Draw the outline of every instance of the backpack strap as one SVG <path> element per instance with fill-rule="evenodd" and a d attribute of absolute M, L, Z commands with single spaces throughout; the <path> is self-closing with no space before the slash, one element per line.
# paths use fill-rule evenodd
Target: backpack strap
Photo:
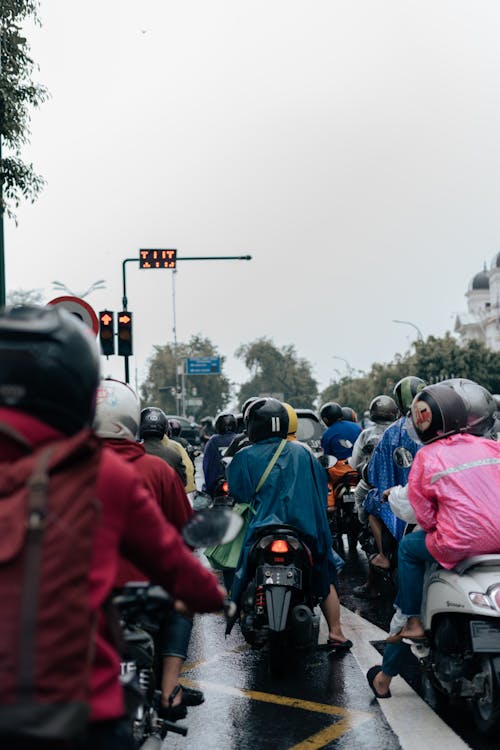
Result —
<path fill-rule="evenodd" d="M 267 479 L 271 471 L 283 449 L 287 442 L 287 439 L 282 439 L 278 447 L 272 457 L 269 463 L 263 473 L 256 487 L 254 494 L 257 494 Z"/>
<path fill-rule="evenodd" d="M 52 456 L 55 450 L 55 446 L 48 446 L 41 454 L 27 483 L 28 490 L 27 527 L 21 609 L 19 640 L 20 649 L 19 654 L 19 670 L 18 677 L 19 697 L 21 701 L 31 700 L 35 682 L 34 673 L 34 667 L 36 628 L 36 608 L 34 604 L 38 598 L 43 535 L 45 527 L 45 518 L 48 495 L 49 479 L 48 467 Z"/>
<path fill-rule="evenodd" d="M 27 452 L 31 452 L 33 449 L 33 447 L 29 441 L 23 435 L 8 424 L 4 422 L 0 422 L 0 434 L 3 434 L 13 439 L 17 443 L 21 445 Z"/>

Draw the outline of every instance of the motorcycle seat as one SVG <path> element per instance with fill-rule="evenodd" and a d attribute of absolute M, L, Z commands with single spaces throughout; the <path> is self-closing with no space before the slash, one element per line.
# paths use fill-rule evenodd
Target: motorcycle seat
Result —
<path fill-rule="evenodd" d="M 480 555 L 465 559 L 456 565 L 453 569 L 458 575 L 462 575 L 473 567 L 500 567 L 500 554 L 490 554 L 486 555 Z"/>

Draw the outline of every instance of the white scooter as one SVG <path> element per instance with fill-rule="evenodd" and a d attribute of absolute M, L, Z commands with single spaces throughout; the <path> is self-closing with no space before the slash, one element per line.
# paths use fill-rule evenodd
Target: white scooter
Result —
<path fill-rule="evenodd" d="M 500 718 L 500 554 L 476 556 L 465 560 L 450 571 L 433 565 L 425 577 L 422 618 L 427 640 L 421 645 L 412 644 L 412 650 L 419 660 L 424 672 L 423 677 L 425 697 L 435 708 L 444 699 L 455 701 L 464 701 L 471 706 L 475 723 L 480 731 L 486 733 L 493 729 Z"/>

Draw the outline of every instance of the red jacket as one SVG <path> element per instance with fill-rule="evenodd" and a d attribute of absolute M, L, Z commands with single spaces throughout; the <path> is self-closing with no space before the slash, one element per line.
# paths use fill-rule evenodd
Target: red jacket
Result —
<path fill-rule="evenodd" d="M 157 503 L 148 492 L 134 469 L 109 449 L 104 447 L 97 485 L 97 494 L 101 507 L 100 523 L 95 532 L 93 560 L 89 577 L 91 610 L 100 614 L 90 688 L 91 720 L 114 719 L 124 714 L 123 694 L 118 681 L 119 657 L 107 633 L 102 607 L 113 588 L 117 575 L 121 552 L 144 572 L 146 578 L 163 586 L 174 597 L 182 600 L 193 610 L 199 612 L 215 611 L 221 607 L 222 599 L 215 576 L 202 566 L 186 546 L 177 531 L 165 521 Z M 36 446 L 61 439 L 62 435 L 51 427 L 30 416 L 10 409 L 0 408 L 0 421 L 8 423 Z M 0 434 L 0 462 L 14 461 L 24 453 L 21 447 L 9 438 Z"/>
<path fill-rule="evenodd" d="M 141 477 L 144 484 L 158 503 L 164 516 L 177 530 L 181 531 L 183 527 L 192 516 L 193 512 L 185 491 L 183 483 L 173 468 L 168 465 L 165 460 L 158 457 L 146 454 L 144 445 L 125 439 L 104 439 L 105 444 L 134 468 Z M 127 582 L 144 580 L 144 576 L 130 561 L 122 559 L 119 569 L 116 586 L 122 586 Z"/>

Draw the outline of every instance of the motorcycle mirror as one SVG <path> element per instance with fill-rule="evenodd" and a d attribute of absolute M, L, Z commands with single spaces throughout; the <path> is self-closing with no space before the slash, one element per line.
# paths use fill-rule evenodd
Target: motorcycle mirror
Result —
<path fill-rule="evenodd" d="M 237 513 L 226 508 L 215 508 L 197 511 L 192 518 L 183 529 L 182 535 L 187 544 L 194 548 L 205 547 L 217 544 L 225 544 L 235 539 L 242 527 L 243 523 L 242 517 Z"/>
<path fill-rule="evenodd" d="M 207 493 L 200 491 L 195 491 L 193 497 L 193 510 L 198 511 L 205 510 L 213 506 L 213 500 L 211 496 Z"/>

